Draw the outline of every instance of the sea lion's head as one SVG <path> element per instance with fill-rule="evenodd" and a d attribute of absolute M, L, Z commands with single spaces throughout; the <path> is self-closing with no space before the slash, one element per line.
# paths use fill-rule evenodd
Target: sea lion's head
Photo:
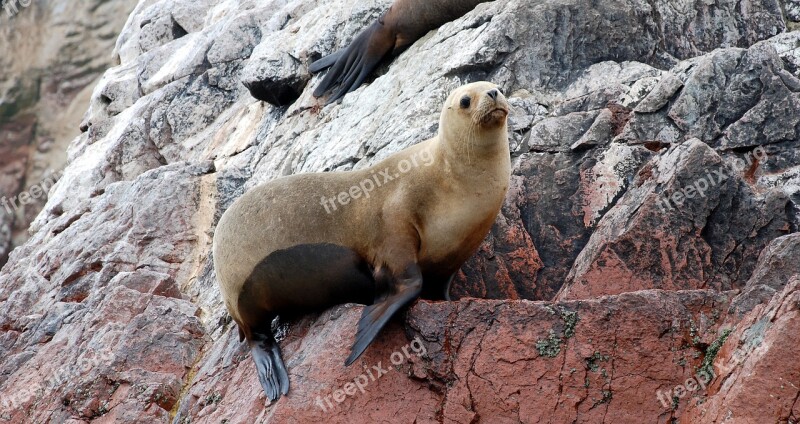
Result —
<path fill-rule="evenodd" d="M 479 144 L 483 141 L 490 143 L 497 141 L 499 137 L 506 141 L 507 133 L 506 124 L 509 108 L 506 98 L 495 84 L 489 82 L 481 81 L 462 86 L 454 90 L 449 96 L 442 111 L 440 122 L 440 131 L 445 138 L 452 141 L 461 140 Z"/>

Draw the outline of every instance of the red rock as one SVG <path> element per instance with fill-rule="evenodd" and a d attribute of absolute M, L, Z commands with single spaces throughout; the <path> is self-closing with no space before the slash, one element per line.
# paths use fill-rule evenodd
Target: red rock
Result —
<path fill-rule="evenodd" d="M 528 233 L 520 220 L 519 204 L 523 195 L 523 178 L 513 177 L 503 209 L 486 240 L 481 245 L 477 254 L 464 265 L 454 281 L 451 291 L 452 298 L 469 296 L 487 298 L 515 299 L 536 297 L 536 293 L 542 290 L 537 284 L 537 275 L 544 265 Z M 526 285 L 514 284 L 520 281 L 525 281 Z"/>
<path fill-rule="evenodd" d="M 795 276 L 784 289 L 776 294 L 768 304 L 758 305 L 737 324 L 735 329 L 726 339 L 714 361 L 714 370 L 718 377 L 709 389 L 708 397 L 699 399 L 703 402 L 692 403 L 686 414 L 681 417 L 681 423 L 712 423 L 716 424 L 731 423 L 794 423 L 800 415 L 800 363 L 795 355 L 800 342 L 800 277 Z"/>
<path fill-rule="evenodd" d="M 756 268 L 744 288 L 742 293 L 735 299 L 732 308 L 740 315 L 752 310 L 755 306 L 768 303 L 776 294 L 781 291 L 793 276 L 800 275 L 800 233 L 795 233 L 774 239 L 760 254 Z"/>
<path fill-rule="evenodd" d="M 703 359 L 703 347 L 714 340 L 730 299 L 728 295 L 704 291 L 678 292 L 646 291 L 598 299 L 557 303 L 466 299 L 456 302 L 419 302 L 406 314 L 406 334 L 395 320 L 352 367 L 343 367 L 362 307 L 343 306 L 294 324 L 282 345 L 292 384 L 289 395 L 266 408 L 250 356 L 235 339 L 235 332 L 230 330 L 196 375 L 178 417 L 198 417 L 200 422 L 243 423 L 253 419 L 284 423 L 329 422 L 443 422 L 447 423 L 484 422 L 639 422 L 659 417 L 665 423 L 670 416 L 678 416 L 689 405 L 689 398 L 675 412 L 659 403 L 657 392 L 668 390 L 690 378 Z M 386 364 L 417 336 L 422 342 L 425 353 L 419 357 L 412 349 L 398 366 L 365 387 L 364 393 L 357 392 L 327 412 L 316 403 L 355 379 L 373 365 Z"/>
<path fill-rule="evenodd" d="M 768 242 L 784 233 L 788 225 L 785 209 L 790 205 L 779 189 L 748 202 L 733 201 L 734 198 L 753 198 L 757 196 L 746 185 L 740 184 L 742 177 L 726 166 L 718 154 L 704 143 L 695 139 L 679 145 L 652 160 L 637 175 L 632 187 L 600 221 L 590 240 L 578 256 L 556 299 L 582 299 L 647 289 L 684 290 L 710 288 L 725 290 L 743 287 L 750 272 L 755 268 L 757 256 L 751 253 L 761 251 Z M 709 188 L 700 196 L 696 190 L 691 197 L 675 197 L 687 192 L 687 187 L 702 187 L 705 183 Z"/>
<path fill-rule="evenodd" d="M 265 409 L 266 399 L 260 386 L 250 354 L 237 339 L 235 328 L 225 333 L 225 343 L 218 343 L 198 372 L 178 413 L 178 417 L 199 417 L 201 422 L 249 423 L 253 420 L 284 423 L 333 422 L 415 422 L 435 422 L 442 396 L 428 388 L 427 382 L 409 376 L 413 368 L 403 350 L 409 343 L 397 322 L 390 324 L 361 358 L 348 368 L 344 366 L 362 307 L 340 306 L 327 311 L 317 318 L 308 318 L 292 325 L 286 340 L 282 342 L 283 355 L 290 374 L 291 385 L 290 394 Z M 355 385 L 355 392 L 349 395 L 343 391 L 356 380 L 365 381 L 363 394 Z M 392 356 L 396 351 L 403 355 L 402 362 L 396 357 L 398 365 L 392 365 Z M 417 356 L 407 347 L 413 360 Z M 336 398 L 337 390 L 342 390 L 342 396 Z"/>
<path fill-rule="evenodd" d="M 199 2 L 122 0 L 79 2 L 56 0 L 23 10 L 2 29 L 0 64 L 0 119 L 11 115 L 15 123 L 0 122 L 0 161 L 13 155 L 13 164 L 0 170 L 0 185 L 14 191 L 29 185 L 50 162 L 41 157 L 64 151 L 63 135 L 82 127 L 67 153 L 70 163 L 42 213 L 33 221 L 29 241 L 12 252 L 0 275 L 0 414 L 13 423 L 227 423 L 400 422 L 436 423 L 601 422 L 789 422 L 798 418 L 798 372 L 792 350 L 797 343 L 797 236 L 800 220 L 798 133 L 800 101 L 796 32 L 774 36 L 786 23 L 780 3 L 772 0 L 743 0 L 735 4 L 695 0 L 683 14 L 669 1 L 595 1 L 590 9 L 576 2 L 487 1 L 463 18 L 432 32 L 341 103 L 323 107 L 310 94 L 319 78 L 307 75 L 307 63 L 341 43 L 379 15 L 386 2 Z M 509 194 L 490 236 L 462 270 L 453 292 L 459 302 L 419 302 L 393 320 L 355 366 L 343 367 L 362 307 L 345 305 L 291 322 L 281 344 L 293 384 L 289 396 L 267 406 L 251 360 L 222 304 L 209 254 L 216 220 L 233 200 L 258 182 L 293 173 L 362 167 L 436 132 L 436 112 L 449 85 L 485 76 L 508 88 L 513 172 Z M 310 80 L 298 102 L 284 109 L 254 102 L 240 81 L 252 69 Z M 687 188 L 709 172 L 729 168 L 758 145 L 768 156 L 737 170 L 705 195 L 662 210 L 657 201 Z M 9 237 L 21 237 L 38 206 L 0 224 L 0 251 Z M 378 363 L 388 372 L 357 391 L 352 386 Z M 113 61 L 94 91 L 72 98 Z M 714 369 L 719 378 L 699 386 L 700 370 Z M 115 43 L 112 27 L 127 20 L 124 32 Z M 426 353 L 416 356 L 409 342 L 418 338 Z M 77 113 L 69 124 L 49 117 Z M 129 18 L 119 10 L 139 4 Z M 385 365 L 402 354 L 396 368 Z"/>

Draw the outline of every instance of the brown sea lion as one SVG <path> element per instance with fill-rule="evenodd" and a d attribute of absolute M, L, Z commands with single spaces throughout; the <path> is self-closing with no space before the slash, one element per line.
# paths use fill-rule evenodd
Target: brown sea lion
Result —
<path fill-rule="evenodd" d="M 428 32 L 471 11 L 478 4 L 489 0 L 395 0 L 388 10 L 354 39 L 349 46 L 312 63 L 308 69 L 314 74 L 328 67 L 333 67 L 313 93 L 315 97 L 320 97 L 339 86 L 326 103 L 334 102 L 349 92 L 358 88 L 386 55 L 397 55 Z"/>
<path fill-rule="evenodd" d="M 447 299 L 451 278 L 477 249 L 495 221 L 510 182 L 510 160 L 506 121 L 509 103 L 493 83 L 481 82 L 463 86 L 451 92 L 441 113 L 439 132 L 435 137 L 394 154 L 371 167 L 356 171 L 300 174 L 276 179 L 251 189 L 227 209 L 217 225 L 213 243 L 214 265 L 226 306 L 240 330 L 240 336 L 249 343 L 262 386 L 271 401 L 288 392 L 289 380 L 277 343 L 271 332 L 271 323 L 278 314 L 284 317 L 320 310 L 338 304 L 354 302 L 371 305 L 364 309 L 346 366 L 358 358 L 394 313 L 420 295 L 434 299 Z"/>

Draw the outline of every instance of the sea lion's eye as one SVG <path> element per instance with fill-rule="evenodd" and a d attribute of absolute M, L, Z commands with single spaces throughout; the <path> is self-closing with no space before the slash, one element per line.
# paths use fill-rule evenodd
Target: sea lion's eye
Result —
<path fill-rule="evenodd" d="M 470 107 L 471 102 L 471 98 L 469 96 L 465 96 L 461 98 L 460 103 L 460 107 L 464 109 L 466 109 Z"/>

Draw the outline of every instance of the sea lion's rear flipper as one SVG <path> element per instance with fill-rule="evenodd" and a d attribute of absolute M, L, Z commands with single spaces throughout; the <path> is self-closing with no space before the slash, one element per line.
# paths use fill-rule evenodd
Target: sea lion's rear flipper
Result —
<path fill-rule="evenodd" d="M 313 74 L 317 73 L 333 65 L 347 50 L 347 48 L 343 48 L 336 52 L 328 55 L 312 63 L 309 67 L 309 71 Z"/>
<path fill-rule="evenodd" d="M 344 364 L 349 366 L 364 352 L 374 339 L 377 334 L 398 310 L 419 296 L 422 290 L 422 275 L 418 266 L 415 264 L 407 268 L 402 277 L 396 282 L 397 292 L 378 303 L 365 307 L 359 322 L 356 340 L 351 348 L 351 352 Z"/>
<path fill-rule="evenodd" d="M 309 69 L 313 74 L 328 67 L 332 67 L 323 80 L 313 92 L 314 97 L 320 97 L 338 87 L 326 103 L 332 103 L 359 87 L 385 56 L 395 47 L 395 37 L 388 28 L 383 25 L 382 20 L 377 20 L 355 38 L 349 46 L 331 55 L 325 57 L 311 64 Z"/>
<path fill-rule="evenodd" d="M 289 377 L 285 366 L 281 357 L 280 348 L 278 344 L 271 333 L 263 334 L 253 332 L 253 340 L 249 342 L 252 356 L 255 362 L 260 383 L 266 395 L 271 401 L 275 401 L 282 395 L 287 395 L 289 388 Z"/>

